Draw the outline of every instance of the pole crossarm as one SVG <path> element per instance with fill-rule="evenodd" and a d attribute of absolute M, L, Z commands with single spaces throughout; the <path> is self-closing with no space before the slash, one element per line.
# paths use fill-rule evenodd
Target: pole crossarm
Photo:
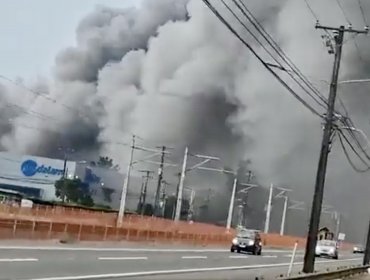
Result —
<path fill-rule="evenodd" d="M 219 161 L 220 159 L 221 158 L 217 157 L 205 155 L 196 154 L 196 155 L 193 156 L 199 158 L 203 159 L 214 160 L 215 160 Z"/>
<path fill-rule="evenodd" d="M 290 189 L 279 187 L 273 187 L 276 189 L 280 191 L 275 197 L 276 198 L 284 198 L 286 197 L 286 193 L 289 192 L 293 191 Z"/>
<path fill-rule="evenodd" d="M 222 169 L 213 168 L 200 166 L 201 167 L 196 168 L 198 169 L 208 171 L 213 171 L 223 173 L 234 175 L 236 175 L 236 173 L 234 171 Z"/>
<path fill-rule="evenodd" d="M 144 162 L 149 159 L 151 159 L 161 154 L 161 152 L 156 152 L 150 155 L 148 155 L 148 156 L 138 160 L 132 162 L 132 166 L 133 165 L 140 162 Z"/>
<path fill-rule="evenodd" d="M 304 206 L 306 204 L 302 201 L 300 201 L 290 200 L 291 204 L 288 208 L 290 210 L 302 210 L 302 211 L 306 210 Z"/>
<path fill-rule="evenodd" d="M 188 172 L 199 167 L 200 167 L 205 164 L 211 161 L 211 159 L 206 159 L 201 162 L 194 165 L 186 170 L 186 172 Z"/>
<path fill-rule="evenodd" d="M 145 147 L 141 146 L 134 146 L 133 148 L 137 150 L 139 150 L 149 152 L 157 153 L 161 154 L 162 152 L 162 150 L 161 150 L 150 148 Z M 165 151 L 162 153 L 167 154 L 171 154 L 171 152 Z"/>
<path fill-rule="evenodd" d="M 239 191 L 237 192 L 240 193 L 245 193 L 245 194 L 249 192 L 249 190 L 253 189 L 254 188 L 259 187 L 259 185 L 247 184 L 239 184 L 245 186 L 250 186 Z"/>
<path fill-rule="evenodd" d="M 158 165 L 159 165 L 162 163 L 155 161 L 146 160 L 142 162 Z M 178 165 L 176 164 L 167 163 L 163 163 L 164 167 L 178 167 Z"/>
<path fill-rule="evenodd" d="M 318 29 L 329 30 L 333 31 L 349 33 L 364 34 L 368 34 L 369 30 L 369 28 L 367 27 L 364 28 L 364 30 L 356 30 L 352 28 L 337 27 L 333 27 L 320 25 L 320 23 L 316 23 L 315 28 Z"/>

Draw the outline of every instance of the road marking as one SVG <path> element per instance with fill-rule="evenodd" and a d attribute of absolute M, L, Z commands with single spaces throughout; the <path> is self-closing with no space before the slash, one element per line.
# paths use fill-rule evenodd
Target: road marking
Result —
<path fill-rule="evenodd" d="M 13 259 L 7 258 L 3 258 L 5 259 L 0 259 L 0 262 L 35 262 L 39 261 L 38 259 L 34 258 L 17 258 Z"/>
<path fill-rule="evenodd" d="M 207 256 L 183 256 L 180 258 L 185 259 L 207 259 Z"/>
<path fill-rule="evenodd" d="M 111 279 L 117 278 L 132 277 L 138 277 L 158 275 L 184 274 L 189 273 L 200 273 L 204 272 L 225 271 L 239 270 L 248 269 L 255 269 L 270 268 L 290 266 L 290 263 L 279 263 L 277 264 L 250 265 L 242 266 L 218 267 L 201 268 L 191 269 L 167 270 L 132 272 L 127 273 L 103 274 L 86 275 L 72 276 L 56 277 L 38 278 L 27 279 L 29 280 L 86 280 L 106 278 Z M 349 259 L 337 260 L 317 261 L 318 264 L 323 263 L 345 262 L 354 261 L 359 261 L 363 259 L 357 258 L 355 259 Z M 297 262 L 293 265 L 302 265 L 304 262 Z"/>
<path fill-rule="evenodd" d="M 146 260 L 149 258 L 147 257 L 98 257 L 98 260 Z"/>
<path fill-rule="evenodd" d="M 179 252 L 187 253 L 192 252 L 202 253 L 213 252 L 221 253 L 230 252 L 230 249 L 180 249 L 162 248 L 164 249 L 158 248 L 104 248 L 82 247 L 69 247 L 47 246 L 0 246 L 0 250 L 28 250 L 51 251 L 84 251 L 107 252 L 165 252 L 169 253 L 174 252 L 174 253 Z M 264 249 L 264 252 L 269 253 L 287 253 L 292 251 L 290 250 Z"/>
<path fill-rule="evenodd" d="M 304 257 L 304 255 L 300 254 L 296 255 L 294 256 L 296 257 Z M 290 258 L 294 255 L 291 254 L 289 255 L 284 255 L 284 257 L 289 257 Z"/>
<path fill-rule="evenodd" d="M 262 258 L 277 258 L 277 256 L 275 255 L 263 255 Z"/>
<path fill-rule="evenodd" d="M 248 256 L 236 255 L 230 255 L 229 258 L 234 259 L 245 259 L 250 258 Z"/>

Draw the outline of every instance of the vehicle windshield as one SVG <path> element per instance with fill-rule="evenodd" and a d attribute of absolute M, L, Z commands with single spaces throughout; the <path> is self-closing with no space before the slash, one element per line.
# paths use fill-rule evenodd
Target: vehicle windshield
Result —
<path fill-rule="evenodd" d="M 318 242 L 318 245 L 325 246 L 336 246 L 336 242 L 335 241 L 327 240 L 322 240 Z"/>
<path fill-rule="evenodd" d="M 239 233 L 238 231 L 237 237 L 244 238 L 254 239 L 255 237 L 255 233 L 252 231 L 240 231 Z"/>

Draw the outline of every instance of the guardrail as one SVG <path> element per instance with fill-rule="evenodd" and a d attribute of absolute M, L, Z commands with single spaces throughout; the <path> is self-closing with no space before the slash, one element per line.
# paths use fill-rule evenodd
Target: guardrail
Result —
<path fill-rule="evenodd" d="M 349 277 L 362 274 L 368 273 L 369 266 L 358 266 L 354 267 L 324 272 L 309 274 L 304 274 L 296 276 L 281 278 L 279 279 L 286 280 L 316 280 L 314 279 L 321 280 L 328 280 L 341 279 L 345 277 Z"/>

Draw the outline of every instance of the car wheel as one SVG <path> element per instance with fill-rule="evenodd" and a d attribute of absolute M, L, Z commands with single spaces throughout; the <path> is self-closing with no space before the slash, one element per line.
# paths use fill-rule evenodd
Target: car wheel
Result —
<path fill-rule="evenodd" d="M 234 247 L 231 247 L 230 250 L 231 253 L 234 253 L 235 251 Z"/>
<path fill-rule="evenodd" d="M 333 257 L 333 259 L 338 260 L 338 255 L 337 255 Z"/>
<path fill-rule="evenodd" d="M 241 252 L 240 248 L 237 248 L 237 253 L 240 253 Z"/>
<path fill-rule="evenodd" d="M 252 254 L 254 255 L 258 255 L 259 251 L 259 250 L 256 246 L 253 250 Z"/>

